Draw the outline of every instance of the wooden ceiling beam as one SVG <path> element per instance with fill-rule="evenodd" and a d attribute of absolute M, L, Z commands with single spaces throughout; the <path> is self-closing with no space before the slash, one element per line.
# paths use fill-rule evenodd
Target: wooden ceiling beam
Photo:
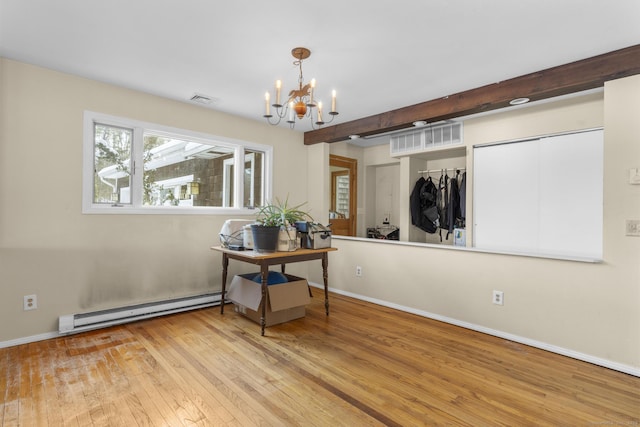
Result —
<path fill-rule="evenodd" d="M 601 87 L 607 81 L 640 74 L 640 44 L 630 47 L 522 76 L 406 107 L 304 133 L 304 145 L 310 145 L 322 142 L 331 143 L 349 139 L 349 135 L 367 136 L 412 127 L 412 122 L 419 121 L 435 122 L 508 107 L 511 100 L 522 97 L 535 101 Z"/>

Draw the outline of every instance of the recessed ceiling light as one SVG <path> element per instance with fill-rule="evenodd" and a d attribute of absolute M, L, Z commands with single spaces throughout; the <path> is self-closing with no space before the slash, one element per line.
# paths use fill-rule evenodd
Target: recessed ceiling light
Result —
<path fill-rule="evenodd" d="M 530 99 L 526 97 L 522 97 L 520 98 L 516 98 L 510 101 L 510 105 L 519 105 L 527 103 L 531 100 Z"/>

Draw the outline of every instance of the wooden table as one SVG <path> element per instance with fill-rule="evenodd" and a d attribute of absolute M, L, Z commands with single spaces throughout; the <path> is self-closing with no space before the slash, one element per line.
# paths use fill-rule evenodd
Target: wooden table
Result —
<path fill-rule="evenodd" d="M 337 248 L 307 249 L 299 249 L 295 251 L 289 252 L 259 253 L 251 250 L 243 251 L 232 250 L 217 246 L 210 249 L 222 252 L 222 283 L 221 306 L 221 314 L 224 313 L 227 274 L 229 259 L 232 259 L 260 266 L 260 270 L 262 281 L 262 297 L 259 310 L 261 310 L 261 333 L 264 337 L 266 323 L 265 318 L 266 304 L 267 282 L 269 266 L 279 264 L 283 273 L 285 272 L 285 265 L 289 263 L 306 261 L 319 259 L 322 261 L 326 315 L 329 315 L 328 284 L 328 252 L 337 250 Z"/>

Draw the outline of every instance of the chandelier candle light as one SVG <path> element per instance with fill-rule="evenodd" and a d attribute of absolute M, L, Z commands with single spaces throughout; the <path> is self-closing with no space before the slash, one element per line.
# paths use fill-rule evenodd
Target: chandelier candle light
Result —
<path fill-rule="evenodd" d="M 279 124 L 282 119 L 287 117 L 286 121 L 293 129 L 295 125 L 295 117 L 301 120 L 306 116 L 310 118 L 312 128 L 332 122 L 334 118 L 338 113 L 336 107 L 337 103 L 336 98 L 336 91 L 332 90 L 331 109 L 328 114 L 332 117 L 328 122 L 324 122 L 323 117 L 323 107 L 322 102 L 315 100 L 316 79 L 312 79 L 309 83 L 304 84 L 302 65 L 303 60 L 308 58 L 311 53 L 309 49 L 302 47 L 292 49 L 291 54 L 296 60 L 292 63 L 299 68 L 298 89 L 294 89 L 289 92 L 289 97 L 283 108 L 281 101 L 281 96 L 282 84 L 281 80 L 277 80 L 275 86 L 275 102 L 271 104 L 271 93 L 265 92 L 265 112 L 264 116 L 270 124 L 275 125 Z M 271 107 L 275 108 L 275 114 L 278 121 L 272 121 Z M 313 109 L 317 107 L 316 119 L 313 118 Z"/>

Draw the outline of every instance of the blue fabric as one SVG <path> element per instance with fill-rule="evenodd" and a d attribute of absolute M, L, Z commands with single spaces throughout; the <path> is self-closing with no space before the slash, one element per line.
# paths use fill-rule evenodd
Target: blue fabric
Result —
<path fill-rule="evenodd" d="M 267 285 L 272 285 L 285 283 L 289 282 L 286 276 L 279 272 L 273 271 L 269 271 L 267 279 Z M 262 283 L 261 273 L 258 273 L 252 280 L 257 283 Z"/>

